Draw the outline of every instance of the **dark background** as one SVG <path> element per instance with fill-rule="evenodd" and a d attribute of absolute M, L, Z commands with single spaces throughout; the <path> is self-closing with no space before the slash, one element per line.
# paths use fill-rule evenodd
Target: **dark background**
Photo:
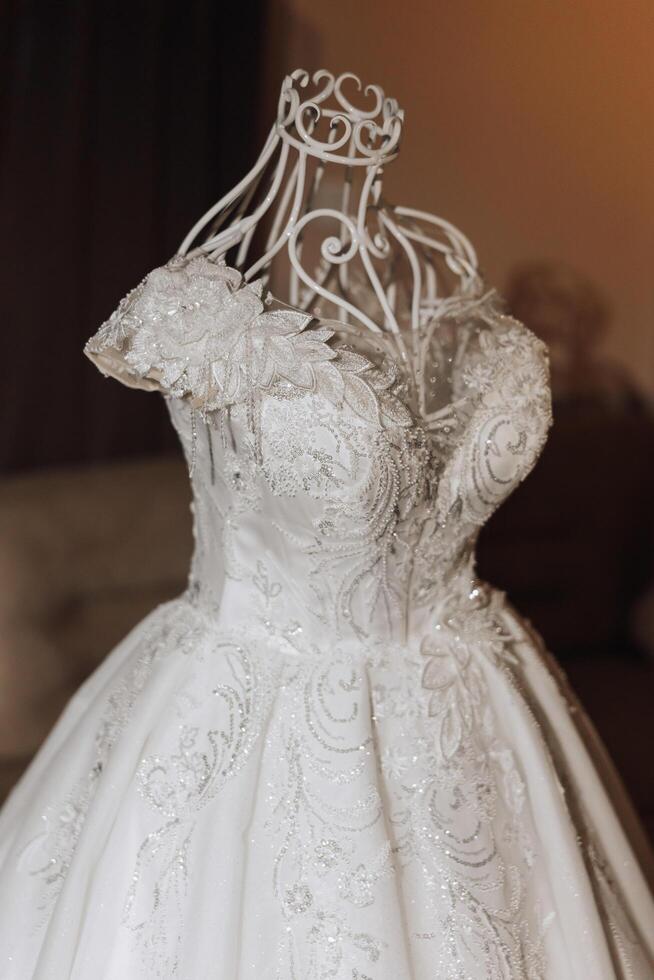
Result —
<path fill-rule="evenodd" d="M 105 3 L 27 1 L 2 4 L 0 88 L 0 210 L 4 251 L 0 272 L 3 300 L 2 412 L 0 416 L 0 464 L 4 471 L 130 455 L 173 447 L 174 441 L 160 401 L 105 383 L 80 352 L 85 341 L 148 270 L 168 260 L 192 223 L 212 203 L 219 191 L 237 181 L 251 160 L 256 146 L 261 5 L 254 0 L 235 5 L 206 0 Z"/>

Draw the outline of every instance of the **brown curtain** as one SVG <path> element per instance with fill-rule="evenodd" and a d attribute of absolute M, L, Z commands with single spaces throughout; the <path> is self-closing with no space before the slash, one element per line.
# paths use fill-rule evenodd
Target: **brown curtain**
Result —
<path fill-rule="evenodd" d="M 259 2 L 222 3 L 215 0 L 189 0 L 118 3 L 75 0 L 65 3 L 5 1 L 0 10 L 0 216 L 2 230 L 0 395 L 0 466 L 6 470 L 157 451 L 175 444 L 161 399 L 104 380 L 80 352 L 84 342 L 147 271 L 169 258 L 192 222 L 249 167 L 255 151 L 260 22 Z"/>

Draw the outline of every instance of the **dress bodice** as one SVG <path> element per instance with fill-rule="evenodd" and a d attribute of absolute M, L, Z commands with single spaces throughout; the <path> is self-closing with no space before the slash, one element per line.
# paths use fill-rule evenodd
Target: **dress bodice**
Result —
<path fill-rule="evenodd" d="M 496 294 L 479 284 L 469 295 L 452 297 L 437 314 L 424 314 L 417 345 L 420 377 L 411 376 L 389 340 L 283 306 L 228 266 L 198 256 L 175 259 L 147 276 L 89 342 L 85 350 L 102 371 L 135 386 L 163 391 L 189 462 L 193 488 L 196 542 L 189 591 L 221 621 L 257 618 L 292 641 L 297 633 L 318 642 L 323 635 L 405 639 L 452 596 L 474 598 L 474 545 L 479 528 L 534 464 L 551 420 L 546 349 L 525 327 L 503 314 Z"/>

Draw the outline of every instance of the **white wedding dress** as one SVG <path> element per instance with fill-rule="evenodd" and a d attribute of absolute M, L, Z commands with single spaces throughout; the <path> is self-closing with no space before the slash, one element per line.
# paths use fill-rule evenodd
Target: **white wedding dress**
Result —
<path fill-rule="evenodd" d="M 76 693 L 0 816 L 0 977 L 4 980 L 532 980 L 644 980 L 653 976 L 654 905 L 623 827 L 630 813 L 589 725 L 536 638 L 499 593 L 474 577 L 474 545 L 480 526 L 533 465 L 551 421 L 546 351 L 527 329 L 501 313 L 495 293 L 474 289 L 425 322 L 420 340 L 430 357 L 429 403 L 412 402 L 412 384 L 384 338 L 285 308 L 228 266 L 194 254 L 154 271 L 126 299 L 85 349 L 101 370 L 131 385 L 163 392 L 192 469 L 196 545 L 188 589 L 139 624 Z"/>

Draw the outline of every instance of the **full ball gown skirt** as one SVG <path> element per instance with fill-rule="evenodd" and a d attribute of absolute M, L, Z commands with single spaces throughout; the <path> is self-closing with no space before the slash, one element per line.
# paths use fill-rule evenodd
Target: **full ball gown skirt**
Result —
<path fill-rule="evenodd" d="M 0 977 L 4 980 L 328 980 L 644 980 L 653 976 L 654 905 L 625 829 L 631 812 L 586 720 L 539 642 L 500 594 L 474 576 L 474 542 L 480 526 L 534 464 L 550 422 L 546 351 L 526 329 L 501 313 L 495 295 L 480 288 L 423 326 L 434 374 L 446 380 L 420 412 L 390 348 L 278 304 L 228 266 L 199 257 L 177 258 L 145 278 L 85 348 L 100 369 L 131 385 L 163 391 L 191 469 L 196 545 L 187 591 L 138 624 L 78 691 L 0 813 Z"/>

